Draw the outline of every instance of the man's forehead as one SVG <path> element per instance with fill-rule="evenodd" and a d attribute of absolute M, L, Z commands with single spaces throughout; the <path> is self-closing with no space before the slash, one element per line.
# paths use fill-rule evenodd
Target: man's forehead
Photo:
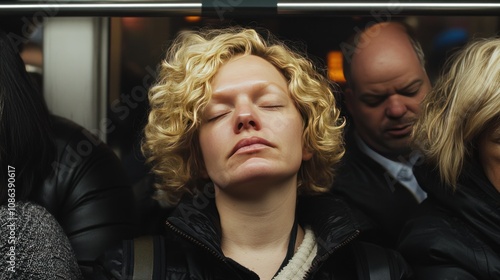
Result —
<path fill-rule="evenodd" d="M 400 52 L 408 49 L 414 52 L 409 36 L 405 29 L 401 24 L 395 23 L 384 23 L 382 24 L 377 24 L 367 29 L 358 37 L 355 50 L 352 58 L 368 56 L 372 57 L 385 54 L 384 50 L 388 52 L 393 51 Z"/>
<path fill-rule="evenodd" d="M 425 78 L 420 75 L 406 75 L 406 73 L 402 73 L 404 74 L 386 81 L 377 80 L 379 81 L 368 83 L 370 82 L 354 84 L 352 91 L 354 93 L 359 97 L 364 96 L 380 96 L 394 94 L 406 94 L 418 90 L 425 82 Z"/>

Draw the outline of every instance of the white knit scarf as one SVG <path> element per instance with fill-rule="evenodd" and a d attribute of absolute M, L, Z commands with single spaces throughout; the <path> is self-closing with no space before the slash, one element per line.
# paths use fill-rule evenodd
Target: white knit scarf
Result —
<path fill-rule="evenodd" d="M 306 273 L 310 268 L 313 260 L 317 253 L 317 245 L 315 237 L 313 232 L 309 227 L 305 227 L 305 233 L 304 238 L 296 253 L 293 256 L 288 263 L 273 279 L 274 280 L 304 279 Z"/>

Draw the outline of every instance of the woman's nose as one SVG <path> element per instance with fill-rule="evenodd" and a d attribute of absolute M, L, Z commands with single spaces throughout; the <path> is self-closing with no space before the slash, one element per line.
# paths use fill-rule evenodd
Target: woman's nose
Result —
<path fill-rule="evenodd" d="M 245 130 L 253 129 L 255 130 L 259 130 L 260 128 L 260 121 L 257 116 L 256 112 L 255 112 L 249 107 L 246 108 L 237 112 L 234 128 L 235 133 L 239 133 Z"/>

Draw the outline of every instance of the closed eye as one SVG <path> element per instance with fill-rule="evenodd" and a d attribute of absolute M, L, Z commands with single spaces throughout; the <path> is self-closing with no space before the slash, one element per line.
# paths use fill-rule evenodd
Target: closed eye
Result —
<path fill-rule="evenodd" d="M 386 96 L 366 96 L 362 97 L 362 102 L 371 107 L 375 107 L 381 104 L 386 98 Z"/>
<path fill-rule="evenodd" d="M 418 90 L 416 91 L 404 91 L 400 92 L 400 94 L 406 96 L 411 97 L 416 95 L 419 91 Z"/>
<path fill-rule="evenodd" d="M 285 107 L 282 105 L 264 105 L 266 106 L 262 106 L 260 107 L 266 109 L 271 110 L 278 110 L 280 108 Z"/>
<path fill-rule="evenodd" d="M 228 114 L 230 112 L 225 112 L 223 113 L 217 114 L 214 116 L 208 118 L 207 122 L 211 122 L 216 120 Z"/>

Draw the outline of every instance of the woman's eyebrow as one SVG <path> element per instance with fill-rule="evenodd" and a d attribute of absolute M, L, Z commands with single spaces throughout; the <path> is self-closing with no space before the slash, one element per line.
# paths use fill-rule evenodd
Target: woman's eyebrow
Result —
<path fill-rule="evenodd" d="M 262 95 L 266 94 L 265 89 L 276 89 L 285 94 L 289 91 L 287 88 L 283 88 L 277 84 L 272 82 L 266 81 L 261 81 L 263 82 L 258 82 L 245 89 L 249 92 L 256 92 L 259 97 Z M 209 102 L 210 103 L 215 100 L 216 101 L 220 101 L 224 102 L 224 100 L 229 99 L 233 97 L 233 93 L 241 92 L 241 88 L 236 86 L 229 86 L 220 89 L 216 89 L 212 94 L 211 99 Z M 278 93 L 276 90 L 271 93 Z"/>

